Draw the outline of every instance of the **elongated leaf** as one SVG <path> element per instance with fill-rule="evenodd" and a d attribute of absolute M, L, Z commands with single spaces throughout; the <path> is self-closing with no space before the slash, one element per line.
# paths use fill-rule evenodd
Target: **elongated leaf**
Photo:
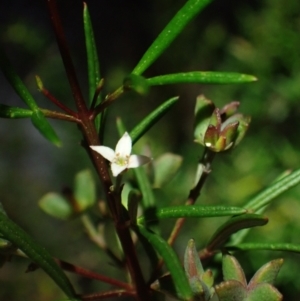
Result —
<path fill-rule="evenodd" d="M 193 217 L 199 218 L 202 217 L 212 217 L 227 216 L 244 214 L 247 212 L 245 209 L 238 207 L 223 206 L 219 206 L 197 205 L 187 206 L 181 205 L 183 206 L 177 206 L 169 207 L 158 209 L 154 212 L 152 217 L 150 216 L 145 219 L 153 218 L 153 220 L 157 219 L 170 218 Z M 145 218 L 144 217 L 140 217 L 137 222 L 143 222 Z"/>
<path fill-rule="evenodd" d="M 243 251 L 252 250 L 264 250 L 281 251 L 285 251 L 289 252 L 300 253 L 300 244 L 282 243 L 240 243 L 242 244 L 232 245 L 226 245 L 226 249 L 231 250 L 235 250 L 235 251 L 239 250 Z"/>
<path fill-rule="evenodd" d="M 129 134 L 132 139 L 132 144 L 134 145 L 151 127 L 170 110 L 171 107 L 178 101 L 179 97 L 173 97 L 162 104 L 153 111 L 146 117 L 137 125 L 134 128 Z"/>
<path fill-rule="evenodd" d="M 163 85 L 183 83 L 189 83 L 210 84 L 236 84 L 252 82 L 257 80 L 257 78 L 251 75 L 237 73 L 227 72 L 209 72 L 211 71 L 206 72 L 194 71 L 195 72 L 178 73 L 172 74 L 162 75 L 147 79 L 147 83 L 152 86 L 157 85 Z"/>
<path fill-rule="evenodd" d="M 31 117 L 32 113 L 32 111 L 27 109 L 16 107 L 9 106 L 2 104 L 0 104 L 0 117 L 3 118 L 27 118 Z"/>
<path fill-rule="evenodd" d="M 220 227 L 219 227 L 215 233 L 212 237 L 207 245 L 207 250 L 212 251 L 217 249 L 221 247 L 228 239 L 232 234 L 243 229 L 248 228 L 265 225 L 269 221 L 266 217 L 256 214 L 243 214 L 245 215 L 236 216 L 231 218 Z"/>
<path fill-rule="evenodd" d="M 16 73 L 9 61 L 4 52 L 0 48 L 0 67 L 3 71 L 4 75 L 15 91 L 20 97 L 27 105 L 32 111 L 31 119 L 34 125 L 45 138 L 57 146 L 60 146 L 60 141 L 55 132 L 42 113 L 38 107 L 34 99 L 20 78 Z"/>
<path fill-rule="evenodd" d="M 4 75 L 8 81 L 15 91 L 31 110 L 35 110 L 39 108 L 38 107 L 35 101 L 25 85 L 15 71 L 10 62 L 3 51 L 0 48 L 0 67 Z"/>
<path fill-rule="evenodd" d="M 230 243 L 233 245 L 236 245 L 242 243 L 242 242 L 249 232 L 250 229 L 245 229 L 241 231 L 240 231 L 232 236 L 231 239 Z M 292 171 L 291 170 L 287 170 L 282 173 L 274 180 L 273 184 L 274 184 L 280 181 L 284 178 L 292 173 Z M 263 214 L 265 211 L 267 207 L 266 205 L 265 207 L 261 207 L 261 208 L 256 210 L 256 213 L 259 214 Z M 265 190 L 259 194 L 253 199 L 244 207 L 246 207 L 254 200 L 261 197 L 260 196 L 260 195 L 265 193 Z M 267 187 L 266 191 L 268 189 Z M 284 192 L 283 190 L 282 192 Z M 270 194 L 269 196 L 271 196 Z"/>
<path fill-rule="evenodd" d="M 235 245 L 239 244 L 243 241 L 250 231 L 252 229 L 248 228 L 237 232 L 230 237 L 230 244 Z M 256 214 L 263 214 L 265 212 L 265 208 L 262 208 L 258 210 L 257 209 Z"/>
<path fill-rule="evenodd" d="M 192 18 L 204 8 L 208 4 L 213 0 L 188 0 L 185 4 L 176 14 L 173 18 L 167 25 L 148 49 L 132 72 L 133 73 L 140 75 L 158 58 L 171 43 L 180 33 Z"/>
<path fill-rule="evenodd" d="M 164 260 L 167 267 L 171 275 L 179 297 L 185 300 L 190 300 L 193 295 L 188 281 L 182 266 L 174 250 L 170 247 L 166 241 L 156 234 L 152 232 L 141 226 L 138 226 L 138 230 L 140 234 L 144 236 L 155 249 L 158 253 Z"/>
<path fill-rule="evenodd" d="M 121 138 L 123 134 L 127 131 L 125 124 L 124 124 L 122 119 L 119 117 L 117 117 L 116 121 L 116 125 L 119 136 Z"/>
<path fill-rule="evenodd" d="M 151 184 L 144 168 L 140 168 L 134 169 L 134 173 L 138 183 L 139 188 L 142 194 L 142 205 L 145 210 L 147 210 L 147 208 L 154 208 L 156 207 L 155 196 L 154 196 Z"/>
<path fill-rule="evenodd" d="M 274 183 L 248 202 L 244 207 L 250 210 L 256 211 L 261 208 L 268 205 L 271 201 L 282 193 L 300 183 L 300 169 L 299 169 L 280 179 Z"/>
<path fill-rule="evenodd" d="M 59 146 L 62 144 L 61 143 L 53 128 L 51 126 L 40 109 L 37 109 L 33 111 L 31 118 L 31 120 L 33 124 L 45 138 L 57 146 Z"/>
<path fill-rule="evenodd" d="M 92 101 L 98 84 L 100 81 L 100 71 L 99 60 L 98 58 L 93 29 L 87 5 L 84 2 L 83 17 L 84 27 L 85 39 L 87 55 L 88 71 L 89 93 L 89 98 L 90 102 Z"/>
<path fill-rule="evenodd" d="M 66 276 L 47 251 L 37 243 L 23 230 L 6 216 L 4 213 L 0 212 L 0 232 L 5 238 L 11 242 L 20 249 L 34 262 L 46 272 L 56 283 L 64 292 L 69 298 L 75 298 L 75 293 L 73 288 L 71 284 Z"/>
<path fill-rule="evenodd" d="M 139 241 L 143 247 L 150 263 L 151 272 L 152 272 L 156 271 L 157 273 L 156 269 L 158 265 L 160 258 L 158 254 L 150 241 L 138 231 L 136 231 Z M 176 295 L 176 291 L 174 287 L 174 285 L 171 280 L 166 283 L 171 285 L 167 287 L 172 287 L 173 294 Z M 157 281 L 154 286 L 157 290 L 161 288 L 161 285 L 163 282 L 162 283 Z M 170 275 L 168 275 L 169 277 L 170 279 Z"/>

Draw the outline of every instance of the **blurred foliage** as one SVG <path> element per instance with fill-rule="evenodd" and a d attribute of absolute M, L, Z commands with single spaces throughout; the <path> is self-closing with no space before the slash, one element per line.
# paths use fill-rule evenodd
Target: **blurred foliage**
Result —
<path fill-rule="evenodd" d="M 157 62 L 146 73 L 147 77 L 167 73 L 199 70 L 230 71 L 252 74 L 258 77 L 258 83 L 243 85 L 213 86 L 188 85 L 156 87 L 144 98 L 130 94 L 116 103 L 109 115 L 107 146 L 115 142 L 117 137 L 115 118 L 120 115 L 130 130 L 158 104 L 171 97 L 180 95 L 179 104 L 135 146 L 140 149 L 145 141 L 149 144 L 154 158 L 167 151 L 182 155 L 183 166 L 173 180 L 162 190 L 154 191 L 162 208 L 170 203 L 183 204 L 192 185 L 197 159 L 201 156 L 202 148 L 193 143 L 192 117 L 196 96 L 204 94 L 220 106 L 235 99 L 241 102 L 241 111 L 253 118 L 246 137 L 239 147 L 228 154 L 222 154 L 214 161 L 212 173 L 198 202 L 202 204 L 221 204 L 240 205 L 248 198 L 271 182 L 286 169 L 300 168 L 299 150 L 300 108 L 298 104 L 300 96 L 300 4 L 298 0 L 227 1 L 215 0 L 199 17 L 190 24 Z M 50 219 L 37 209 L 37 200 L 46 192 L 59 189 L 65 185 L 72 185 L 73 175 L 90 164 L 79 144 L 79 135 L 74 127 L 57 122 L 53 123 L 63 142 L 63 148 L 58 150 L 44 142 L 30 127 L 26 121 L 14 121 L 14 132 L 10 131 L 11 121 L 1 120 L 0 197 L 10 215 L 47 247 L 54 255 L 88 268 L 105 270 L 112 275 L 117 272 L 111 269 L 107 256 L 89 242 L 75 220 L 68 224 Z M 155 37 L 184 1 L 174 0 L 128 1 L 130 2 L 88 0 L 101 60 L 102 72 L 106 79 L 106 89 L 110 91 L 120 85 L 124 77 L 132 68 Z M 0 38 L 17 70 L 42 107 L 47 107 L 48 103 L 36 91 L 34 76 L 38 73 L 48 90 L 67 104 L 71 104 L 71 96 L 45 9 L 26 0 L 19 0 L 7 5 L 7 14 L 1 9 L 2 28 Z M 300 221 L 299 187 L 279 199 L 266 213 L 270 220 L 269 226 L 251 231 L 248 241 L 278 241 L 299 243 Z M 24 300 L 50 300 L 60 297 L 59 292 L 54 296 L 54 288 L 48 295 L 48 281 L 38 277 L 41 271 L 23 275 L 24 267 L 16 264 L 23 259 L 13 259 L 13 263 L 8 263 L 0 270 L 1 300 L 17 300 L 21 295 Z M 267 261 L 280 256 L 286 259 L 278 278 L 279 289 L 288 301 L 298 300 L 300 295 L 300 284 L 298 270 L 299 255 L 282 254 L 257 251 L 236 254 L 245 271 L 254 271 Z M 87 95 L 84 44 L 80 17 L 82 7 L 80 1 L 66 1 L 60 5 L 68 39 L 83 88 Z M 187 222 L 176 244 L 177 251 L 182 254 L 192 231 L 197 247 L 202 247 L 221 222 L 220 219 L 197 221 Z M 6 82 L 0 76 L 1 102 L 11 106 L 21 104 Z M 89 281 L 78 280 L 78 286 L 83 291 L 102 289 L 101 285 L 95 285 Z M 168 235 L 171 227 L 169 221 L 163 221 L 164 236 Z M 33 290 L 32 283 L 39 283 Z M 61 249 L 62 244 L 67 248 Z"/>

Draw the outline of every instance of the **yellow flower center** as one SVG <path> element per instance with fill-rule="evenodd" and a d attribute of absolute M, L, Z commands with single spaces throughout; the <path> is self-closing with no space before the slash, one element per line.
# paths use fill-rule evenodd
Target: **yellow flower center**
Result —
<path fill-rule="evenodd" d="M 122 157 L 121 157 L 119 153 L 117 153 L 113 161 L 113 163 L 114 163 L 120 166 L 126 166 L 128 165 L 129 157 L 130 156 Z"/>

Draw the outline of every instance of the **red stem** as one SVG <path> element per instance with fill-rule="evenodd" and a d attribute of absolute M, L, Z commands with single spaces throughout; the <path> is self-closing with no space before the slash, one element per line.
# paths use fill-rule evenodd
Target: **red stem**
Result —
<path fill-rule="evenodd" d="M 119 298 L 125 296 L 135 296 L 135 293 L 122 290 L 113 290 L 115 291 L 111 291 L 100 293 L 96 293 L 88 295 L 82 295 L 78 297 L 80 297 L 82 301 L 93 301 L 102 300 L 110 298 L 115 297 Z"/>
<path fill-rule="evenodd" d="M 103 112 L 106 108 L 112 104 L 117 98 L 121 96 L 124 92 L 123 86 L 122 86 L 116 90 L 111 94 L 108 95 L 104 101 L 99 104 L 93 109 L 92 118 L 92 119 L 96 117 L 99 113 Z"/>
<path fill-rule="evenodd" d="M 59 15 L 58 11 L 57 6 L 56 0 L 47 0 L 48 8 L 57 41 L 60 52 L 65 68 L 66 72 L 72 92 L 77 108 L 78 112 L 82 112 L 86 113 L 88 109 L 87 109 L 77 78 L 74 66 L 72 62 L 70 53 L 67 44 L 63 29 Z"/>
<path fill-rule="evenodd" d="M 43 88 L 42 87 L 41 91 L 45 97 L 46 97 L 57 106 L 67 113 L 68 114 L 76 118 L 78 117 L 78 114 L 66 106 L 62 103 L 50 93 L 47 89 Z"/>
<path fill-rule="evenodd" d="M 91 115 L 86 105 L 81 92 L 69 51 L 63 31 L 56 4 L 56 0 L 47 0 L 48 7 L 61 55 L 63 60 L 67 75 L 75 101 L 78 113 L 78 117 L 81 121 L 80 126 L 85 142 L 86 148 L 92 160 L 102 182 L 105 193 L 106 193 L 107 201 L 115 226 L 117 234 L 120 240 L 125 256 L 126 263 L 136 290 L 136 298 L 140 301 L 149 301 L 150 299 L 149 289 L 145 282 L 137 256 L 128 225 L 128 220 L 123 216 L 120 199 L 113 195 L 111 191 L 112 183 L 107 167 L 105 159 L 97 153 L 93 151 L 88 147 L 91 145 L 100 145 L 98 134 L 92 121 Z M 124 91 L 117 91 L 112 96 L 118 96 Z"/>
<path fill-rule="evenodd" d="M 46 117 L 50 118 L 55 119 L 63 120 L 77 123 L 81 123 L 81 120 L 73 116 L 68 115 L 63 113 L 50 110 L 46 109 L 41 109 L 42 112 L 45 116 Z"/>
<path fill-rule="evenodd" d="M 104 79 L 101 79 L 99 83 L 97 85 L 96 90 L 93 97 L 90 109 L 92 110 L 94 109 L 97 102 L 97 100 L 100 94 L 104 84 Z"/>
<path fill-rule="evenodd" d="M 96 273 L 83 268 L 61 260 L 57 259 L 56 260 L 56 261 L 62 269 L 82 276 L 86 278 L 98 280 L 124 289 L 129 292 L 133 290 L 132 286 L 128 284 L 113 278 L 112 278 Z"/>
<path fill-rule="evenodd" d="M 145 282 L 137 256 L 134 244 L 131 237 L 129 226 L 129 222 L 123 214 L 120 199 L 111 192 L 112 183 L 108 172 L 105 160 L 102 156 L 88 148 L 88 151 L 93 161 L 97 171 L 102 181 L 107 198 L 107 202 L 114 221 L 115 228 L 123 249 L 127 266 L 136 290 L 136 296 L 139 301 L 150 301 L 149 293 L 149 289 Z M 89 118 L 87 118 L 82 125 L 82 130 L 85 137 L 87 145 L 100 145 L 95 128 Z"/>
<path fill-rule="evenodd" d="M 54 257 L 55 262 L 64 270 L 81 276 L 87 278 L 96 280 L 107 283 L 114 286 L 121 288 L 129 292 L 133 292 L 133 287 L 127 283 L 120 281 L 116 279 L 105 276 L 83 268 L 59 259 L 55 258 Z M 39 265 L 35 263 L 31 263 L 28 267 L 26 271 L 26 273 L 31 272 L 33 272 L 39 268 Z"/>

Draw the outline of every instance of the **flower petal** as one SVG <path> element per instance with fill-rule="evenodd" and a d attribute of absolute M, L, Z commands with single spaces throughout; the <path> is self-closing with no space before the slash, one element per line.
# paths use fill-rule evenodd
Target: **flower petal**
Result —
<path fill-rule="evenodd" d="M 128 156 L 129 157 L 131 153 L 132 146 L 132 142 L 131 138 L 127 132 L 125 132 L 118 142 L 116 146 L 115 153 L 116 154 L 120 155 L 119 156 L 124 158 Z"/>
<path fill-rule="evenodd" d="M 128 165 L 127 168 L 135 168 L 145 164 L 149 163 L 152 159 L 146 156 L 138 155 L 131 155 L 129 159 Z"/>
<path fill-rule="evenodd" d="M 120 173 L 126 169 L 127 169 L 127 165 L 121 165 L 114 163 L 112 163 L 111 166 L 111 170 L 114 177 L 118 176 Z"/>
<path fill-rule="evenodd" d="M 104 146 L 91 146 L 89 147 L 98 153 L 106 159 L 111 162 L 112 162 L 115 156 L 115 154 L 114 150 L 108 147 Z"/>

